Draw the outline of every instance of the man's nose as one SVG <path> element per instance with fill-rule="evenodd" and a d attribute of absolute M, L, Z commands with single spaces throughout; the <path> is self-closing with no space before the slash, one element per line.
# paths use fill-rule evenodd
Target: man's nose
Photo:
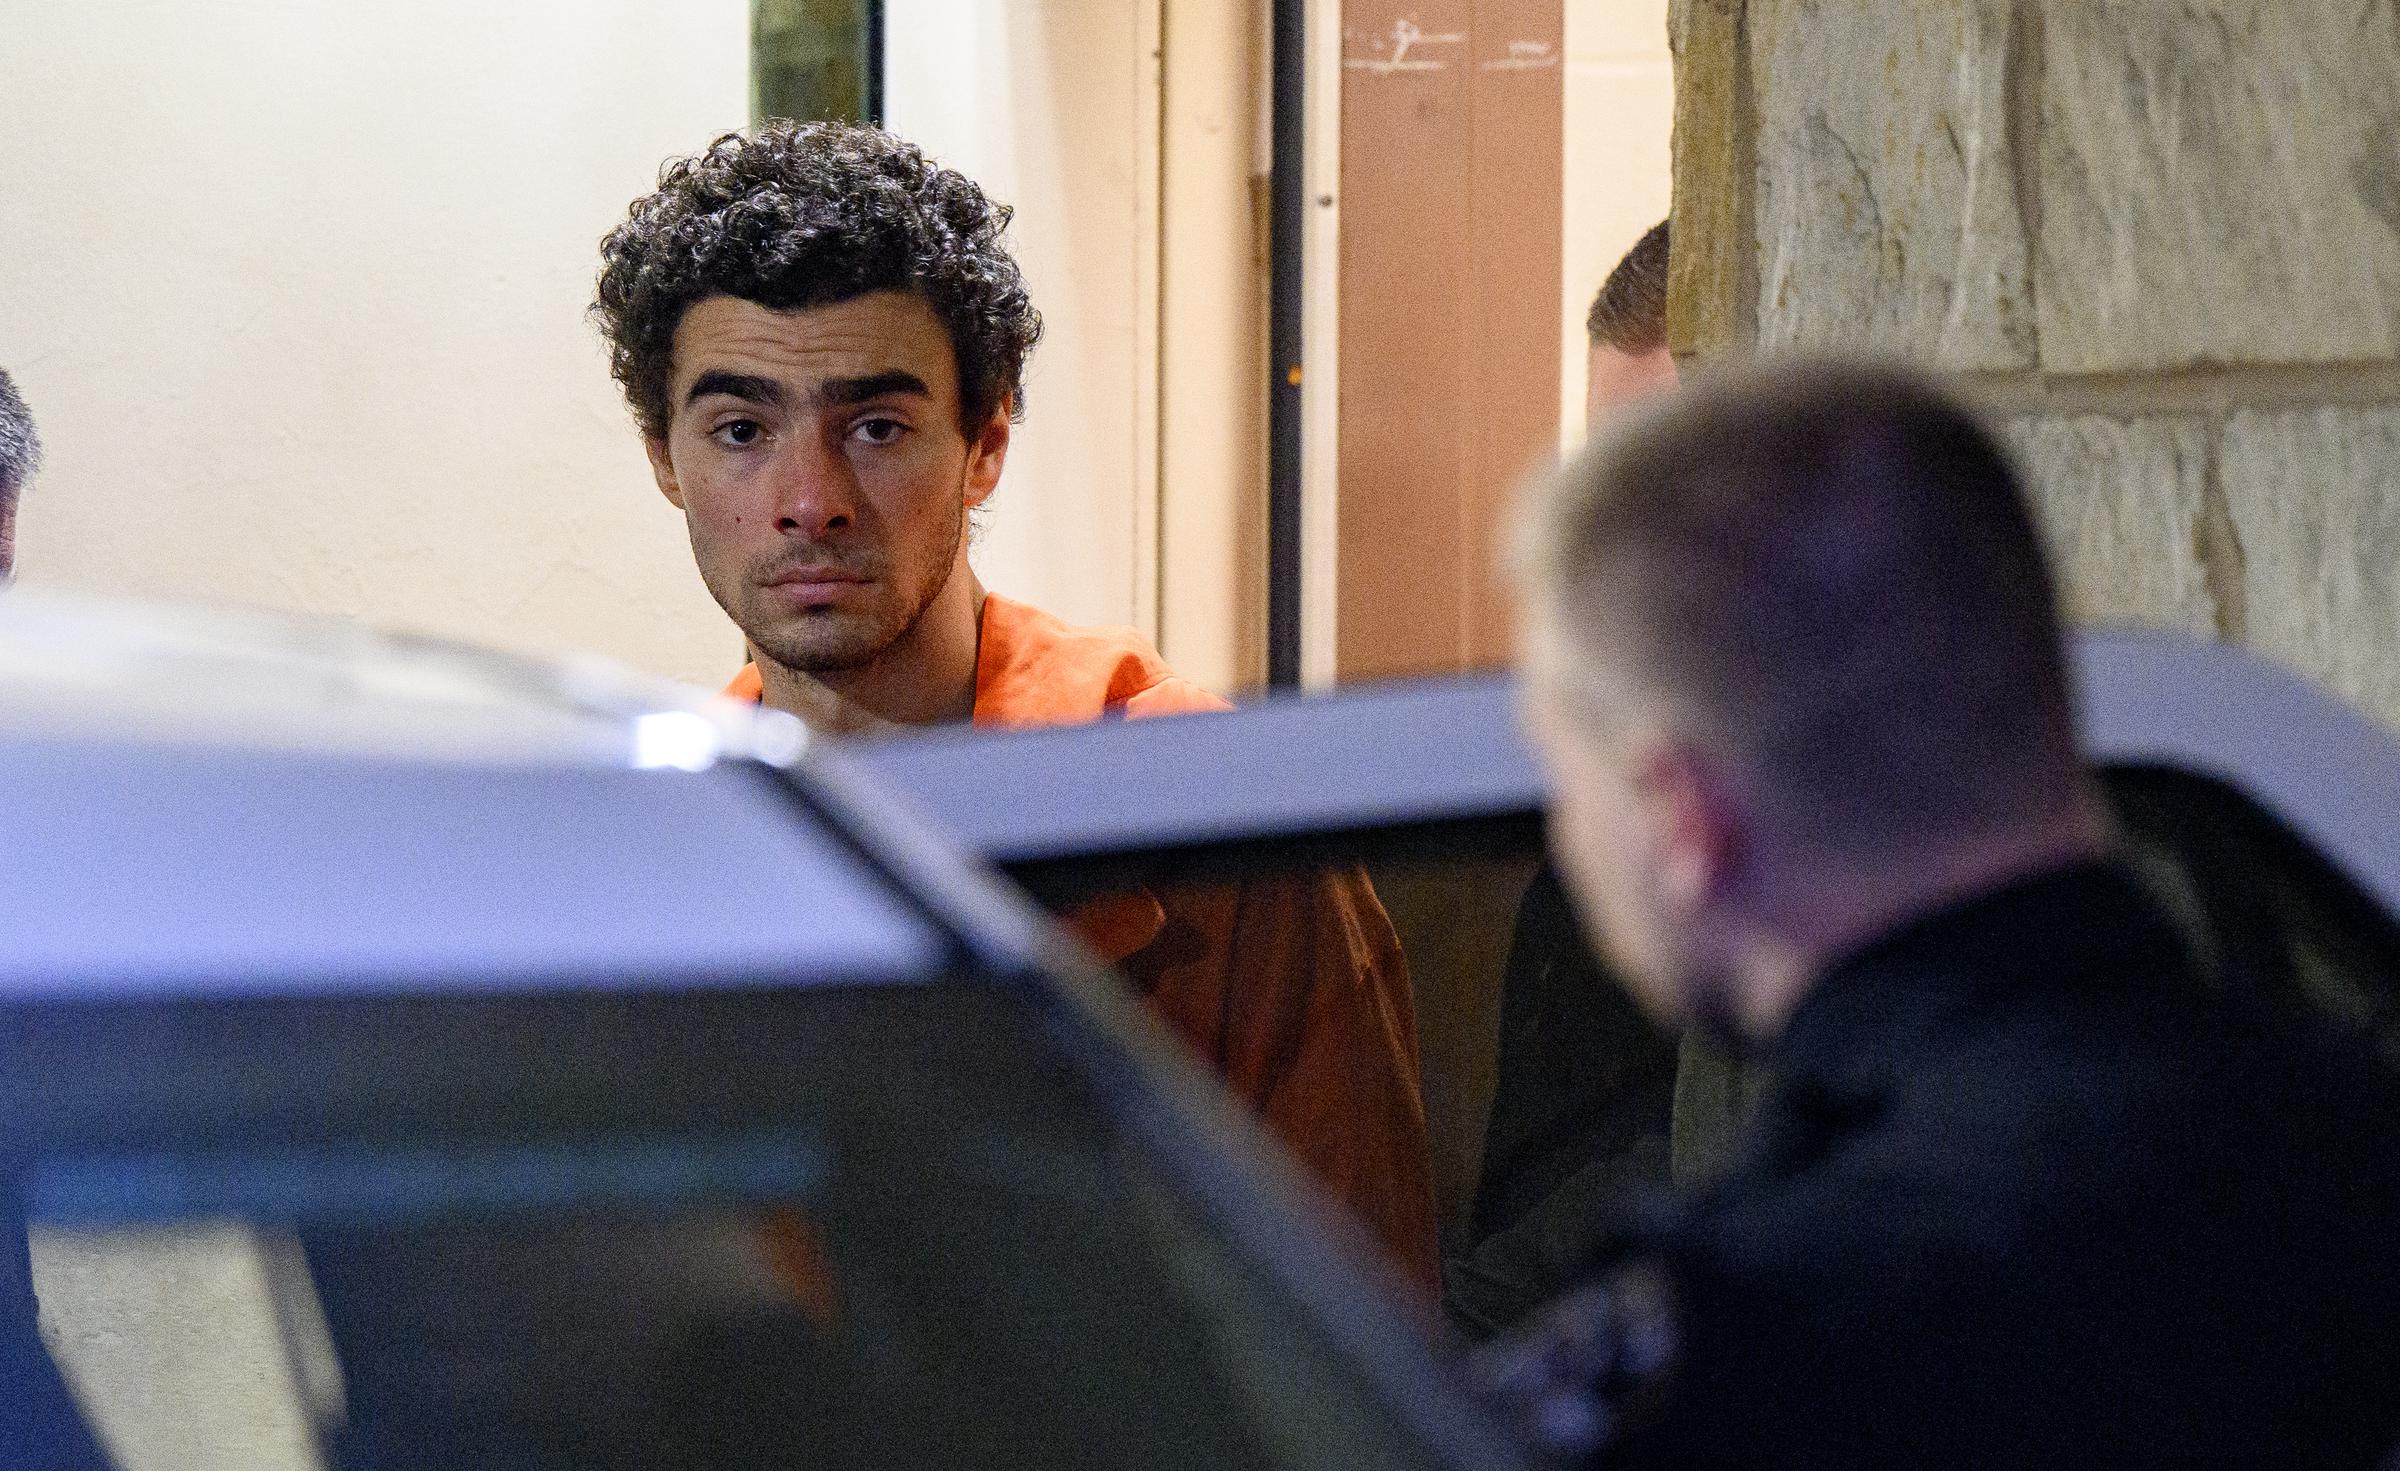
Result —
<path fill-rule="evenodd" d="M 858 513 L 858 485 L 848 456 L 814 436 L 801 436 L 789 448 L 777 467 L 775 511 L 777 529 L 783 533 L 815 538 L 847 530 L 855 524 Z"/>

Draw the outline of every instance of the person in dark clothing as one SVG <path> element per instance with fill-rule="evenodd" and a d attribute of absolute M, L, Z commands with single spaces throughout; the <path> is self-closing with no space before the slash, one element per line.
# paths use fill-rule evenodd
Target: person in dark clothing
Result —
<path fill-rule="evenodd" d="M 1520 906 L 1502 984 L 1494 1092 L 1470 1224 L 1470 1250 L 1443 1263 L 1443 1307 L 1452 1327 L 1478 1341 L 1512 1325 L 1571 1283 L 1632 1192 L 1665 1183 L 1669 1170 L 1669 1119 L 1677 1077 L 1678 1043 L 1641 1013 L 1601 968 L 1585 942 L 1554 868 L 1546 866 L 1534 877 Z"/>
<path fill-rule="evenodd" d="M 1508 1327 L 1566 1285 L 1628 1192 L 1666 1182 L 1669 1173 L 1671 1108 L 1678 1082 L 1676 1038 L 1646 1020 L 1602 971 L 1579 929 L 1553 866 L 1542 867 L 1522 899 L 1503 976 L 1493 1094 L 1464 1251 L 1443 1261 L 1443 1307 L 1452 1327 L 1477 1340 Z M 1613 416 L 1675 387 L 1676 367 L 1668 346 L 1667 297 L 1671 227 L 1664 220 L 1646 232 L 1609 273 L 1587 312 L 1587 433 L 1598 433 Z"/>
<path fill-rule="evenodd" d="M 1665 1023 L 1693 1025 L 1751 1058 L 1769 1081 L 1723 1172 L 1635 1218 L 1591 1259 L 1585 1286 L 1480 1365 L 1495 1396 L 1528 1413 L 1549 1442 L 1612 1466 L 2375 1467 L 2400 1439 L 2400 1093 L 2364 1044 L 2304 1007 L 2202 981 L 2183 931 L 2119 857 L 2107 803 L 2081 756 L 2053 588 L 2023 496 L 1992 438 L 1967 415 L 1906 373 L 1798 362 L 1692 387 L 1556 476 L 1539 502 L 1526 548 L 1529 717 L 1553 776 L 1552 840 L 1569 890 L 1636 1000 Z"/>

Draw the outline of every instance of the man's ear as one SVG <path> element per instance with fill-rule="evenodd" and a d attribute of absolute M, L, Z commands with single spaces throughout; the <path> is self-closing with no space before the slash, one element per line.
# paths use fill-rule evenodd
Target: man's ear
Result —
<path fill-rule="evenodd" d="M 1013 399 L 1004 397 L 969 446 L 964 502 L 970 508 L 979 507 L 991 496 L 998 484 L 1011 438 Z"/>
<path fill-rule="evenodd" d="M 1719 906 L 1739 877 L 1737 872 L 1749 842 L 1748 823 L 1740 795 L 1726 773 L 1702 753 L 1679 745 L 1661 744 L 1639 753 L 1634 763 L 1634 784 L 1649 832 L 1660 897 L 1672 910 L 1677 921 L 1689 925 Z"/>
<path fill-rule="evenodd" d="M 667 442 L 662 438 L 654 438 L 644 435 L 644 445 L 657 485 L 666 499 L 679 510 L 685 509 L 685 501 L 669 456 Z"/>

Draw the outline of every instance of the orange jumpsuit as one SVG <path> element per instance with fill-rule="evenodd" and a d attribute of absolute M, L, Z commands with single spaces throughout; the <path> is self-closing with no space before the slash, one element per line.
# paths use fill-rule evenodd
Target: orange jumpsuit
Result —
<path fill-rule="evenodd" d="M 1103 901 L 1068 916 L 1068 922 L 1143 993 L 1154 1008 L 1268 1124 L 1316 1177 L 1380 1238 L 1403 1272 L 1431 1292 L 1438 1278 L 1435 1217 L 1410 984 L 1392 925 L 1362 870 L 1352 868 L 1233 883 L 1182 886 Z M 1016 727 L 1086 723 L 1116 712 L 1134 718 L 1227 709 L 1227 702 L 1175 675 L 1135 630 L 1076 628 L 1027 605 L 987 594 L 982 614 L 973 718 L 977 726 Z M 755 701 L 763 691 L 754 665 L 738 675 L 726 692 Z"/>

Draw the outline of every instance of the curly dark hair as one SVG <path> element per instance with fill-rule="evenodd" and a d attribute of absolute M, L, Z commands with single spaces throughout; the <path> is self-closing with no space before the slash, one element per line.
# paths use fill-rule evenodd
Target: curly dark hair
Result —
<path fill-rule="evenodd" d="M 643 432 L 664 439 L 671 417 L 672 341 L 683 315 L 694 303 L 720 293 L 782 311 L 830 305 L 882 290 L 909 291 L 925 300 L 946 328 L 957 363 L 962 428 L 972 437 L 1004 401 L 1022 417 L 1024 361 L 1042 332 L 1019 268 L 1000 239 L 1014 211 L 989 199 L 976 184 L 880 128 L 827 122 L 771 122 L 749 133 L 726 133 L 697 155 L 672 160 L 662 168 L 657 192 L 638 200 L 601 245 L 603 263 L 592 311 L 609 343 L 612 369 Z"/>
<path fill-rule="evenodd" d="M 9 374 L 0 368 L 0 502 L 13 497 L 39 466 L 41 447 L 30 412 Z"/>

